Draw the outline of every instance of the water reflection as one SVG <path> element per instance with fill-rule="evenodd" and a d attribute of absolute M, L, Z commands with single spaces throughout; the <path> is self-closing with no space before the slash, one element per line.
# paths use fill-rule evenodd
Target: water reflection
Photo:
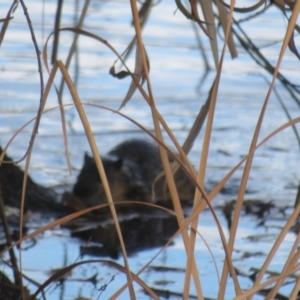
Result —
<path fill-rule="evenodd" d="M 178 228 L 178 224 L 175 216 L 164 215 L 158 216 L 154 215 L 129 216 L 129 218 L 120 222 L 120 225 L 128 256 L 133 255 L 140 251 L 163 247 Z M 115 226 L 112 222 L 111 224 L 101 225 L 93 228 L 92 224 L 90 229 L 88 225 L 83 228 L 75 228 L 71 229 L 71 236 L 79 238 L 87 242 L 88 245 L 80 246 L 80 252 L 82 257 L 87 256 L 108 256 L 113 259 L 118 259 L 121 253 L 120 243 Z M 98 244 L 94 244 L 95 241 Z"/>

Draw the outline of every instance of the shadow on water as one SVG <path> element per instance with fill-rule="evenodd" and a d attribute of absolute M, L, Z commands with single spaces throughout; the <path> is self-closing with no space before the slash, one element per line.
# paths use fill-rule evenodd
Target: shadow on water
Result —
<path fill-rule="evenodd" d="M 273 240 L 288 216 L 292 212 L 292 207 L 278 207 L 273 203 L 250 199 L 245 201 L 241 217 L 241 229 L 254 226 L 243 235 L 243 239 L 252 245 L 245 248 L 237 243 L 236 248 L 236 270 L 239 278 L 243 278 L 253 282 L 259 269 L 255 268 L 253 261 L 265 257 L 264 243 Z M 126 205 L 119 211 L 120 224 L 128 256 L 134 259 L 154 249 L 159 249 L 165 245 L 178 229 L 177 219 L 168 213 L 151 207 L 146 209 L 133 205 Z M 65 224 L 61 230 L 53 229 L 51 238 L 53 243 L 55 236 L 61 237 L 61 231 L 67 229 L 68 236 L 62 236 L 65 244 L 71 237 L 73 241 L 72 252 L 77 244 L 79 257 L 75 261 L 88 260 L 94 257 L 116 260 L 122 259 L 119 241 L 115 228 L 108 211 L 103 210 L 88 218 L 80 218 Z M 185 271 L 166 262 L 161 264 L 157 263 L 148 267 L 148 272 L 155 273 L 152 288 L 161 298 L 179 297 L 180 293 L 172 289 L 172 284 L 168 280 L 162 285 L 161 274 L 168 274 L 181 274 Z M 101 278 L 101 271 L 97 269 L 96 275 L 84 275 L 79 278 L 75 275 L 66 275 L 57 280 L 59 284 L 53 289 L 62 291 L 62 287 L 76 281 L 78 285 L 90 282 L 96 292 L 104 284 Z M 235 204 L 235 199 L 223 205 L 215 207 L 215 211 L 220 219 L 224 219 L 223 226 L 229 229 Z M 5 295 L 18 295 L 16 289 L 3 272 L 1 279 L 1 299 L 15 299 Z M 32 241 L 22 244 L 22 253 L 34 251 L 45 238 L 37 238 Z M 213 222 L 205 219 L 211 214 L 207 209 L 202 217 L 207 227 L 206 231 L 211 231 L 211 237 L 214 226 Z M 24 233 L 30 232 L 35 228 L 30 225 L 24 228 Z M 289 298 L 279 293 L 274 299 L 287 299 Z M 174 248 L 179 243 L 177 239 L 169 245 Z M 188 204 L 185 208 L 186 214 L 189 214 L 191 208 Z M 260 290 L 261 295 L 267 294 L 268 289 Z M 101 216 L 102 221 L 95 221 L 96 215 Z M 52 257 L 46 259 L 57 259 L 57 251 Z M 55 274 L 56 270 L 47 270 L 47 273 Z M 18 239 L 18 232 L 11 236 Z M 250 268 L 243 266 L 247 262 L 248 267 L 250 262 Z M 6 244 L 2 244 L 1 249 L 5 248 Z M 199 233 L 204 231 L 200 226 Z M 195 298 L 191 293 L 191 299 Z M 295 231 L 299 230 L 294 226 Z M 275 275 L 270 272 L 270 276 Z M 179 280 L 175 276 L 175 281 Z M 170 279 L 169 275 L 165 277 Z"/>
<path fill-rule="evenodd" d="M 120 222 L 120 224 L 128 256 L 132 256 L 138 252 L 155 248 L 159 248 L 165 245 L 169 239 L 178 229 L 177 217 L 164 215 L 158 216 L 154 214 L 151 216 L 150 214 L 138 216 L 135 214 Z M 113 259 L 118 259 L 121 254 L 121 251 L 118 236 L 114 224 L 99 225 L 95 227 L 95 225 L 84 222 L 84 227 L 78 227 L 77 223 L 73 229 L 68 226 L 71 232 L 71 236 L 79 238 L 87 242 L 87 246 L 80 246 L 80 252 L 83 257 L 86 255 L 93 256 L 107 256 Z M 94 245 L 90 246 L 89 241 Z M 94 243 L 100 244 L 101 245 L 96 245 Z"/>

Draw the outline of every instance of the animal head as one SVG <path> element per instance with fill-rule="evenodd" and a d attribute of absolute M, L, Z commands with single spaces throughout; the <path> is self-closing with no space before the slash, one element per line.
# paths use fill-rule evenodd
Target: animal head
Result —
<path fill-rule="evenodd" d="M 81 199 L 88 206 L 106 203 L 107 201 L 103 185 L 94 158 L 85 153 L 84 160 L 84 164 L 77 178 L 77 181 L 74 187 L 73 191 L 74 195 Z M 113 199 L 116 201 L 125 200 L 122 197 L 126 188 L 125 178 L 123 172 L 123 160 L 118 158 L 104 157 L 102 161 Z"/>

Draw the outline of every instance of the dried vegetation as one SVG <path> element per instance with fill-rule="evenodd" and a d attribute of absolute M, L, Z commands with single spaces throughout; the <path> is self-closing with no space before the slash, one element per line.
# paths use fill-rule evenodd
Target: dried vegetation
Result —
<path fill-rule="evenodd" d="M 167 183 L 169 188 L 178 225 L 178 229 L 159 252 L 169 245 L 177 235 L 182 237 L 186 253 L 185 277 L 182 293 L 182 299 L 190 299 L 190 291 L 191 281 L 195 286 L 198 299 L 205 299 L 201 285 L 201 279 L 195 258 L 195 240 L 199 237 L 197 231 L 199 220 L 204 209 L 208 207 L 215 220 L 222 241 L 225 259 L 219 281 L 217 299 L 225 299 L 225 293 L 229 278 L 233 281 L 235 293 L 234 299 L 252 299 L 256 293 L 264 293 L 266 299 L 274 299 L 279 297 L 278 291 L 288 278 L 299 271 L 299 235 L 296 235 L 295 242 L 280 274 L 271 274 L 265 279 L 270 263 L 288 231 L 292 228 L 300 212 L 299 197 L 291 214 L 287 216 L 286 221 L 270 252 L 261 268 L 253 273 L 253 286 L 246 288 L 240 285 L 239 277 L 240 273 L 235 269 L 232 257 L 240 217 L 242 213 L 246 187 L 256 149 L 279 132 L 299 122 L 300 118 L 291 119 L 259 143 L 258 138 L 268 103 L 275 81 L 279 81 L 287 90 L 295 101 L 299 104 L 299 86 L 292 83 L 280 73 L 279 68 L 287 48 L 295 54 L 295 61 L 299 56 L 295 44 L 294 35 L 299 33 L 299 28 L 296 22 L 300 9 L 300 1 L 270 1 L 260 0 L 251 7 L 238 7 L 238 2 L 191 0 L 187 2 L 175 0 L 178 11 L 186 17 L 186 22 L 193 22 L 191 27 L 197 34 L 199 48 L 202 52 L 206 67 L 210 69 L 207 57 L 209 51 L 214 63 L 215 76 L 206 100 L 198 114 L 183 145 L 179 144 L 174 134 L 156 106 L 155 95 L 152 90 L 150 73 L 151 59 L 147 53 L 147 47 L 144 43 L 142 31 L 151 15 L 154 4 L 158 10 L 160 5 L 151 0 L 145 0 L 141 3 L 131 0 L 130 4 L 135 35 L 124 52 L 120 55 L 110 41 L 84 29 L 83 22 L 90 4 L 89 0 L 84 2 L 78 22 L 76 27 L 60 28 L 61 9 L 62 1 L 58 2 L 54 32 L 47 37 L 43 49 L 39 49 L 38 42 L 35 38 L 35 29 L 30 20 L 30 14 L 23 0 L 13 2 L 6 15 L 1 15 L 0 45 L 4 41 L 16 10 L 23 10 L 36 52 L 36 58 L 40 79 L 40 91 L 39 108 L 36 114 L 29 147 L 22 159 L 26 159 L 26 173 L 29 167 L 32 149 L 50 90 L 59 72 L 62 77 L 61 84 L 57 89 L 58 109 L 61 113 L 61 124 L 65 142 L 65 153 L 70 167 L 68 155 L 68 138 L 64 111 L 63 88 L 66 86 L 79 115 L 99 171 L 104 187 L 124 262 L 123 266 L 108 260 L 95 260 L 91 262 L 108 264 L 127 275 L 127 283 L 114 292 L 110 299 L 122 298 L 122 293 L 128 288 L 131 299 L 136 299 L 133 281 L 155 299 L 162 297 L 172 296 L 156 289 L 152 289 L 138 277 L 151 263 L 152 259 L 135 274 L 131 272 L 124 239 L 116 210 L 90 123 L 85 111 L 85 105 L 78 95 L 74 81 L 68 70 L 74 55 L 79 36 L 85 36 L 102 44 L 115 54 L 116 60 L 108 71 L 108 75 L 121 79 L 131 76 L 131 83 L 118 111 L 95 104 L 95 108 L 109 110 L 131 121 L 158 143 Z M 226 52 L 230 53 L 232 59 L 238 57 L 237 44 L 240 45 L 260 67 L 268 71 L 272 76 L 247 155 L 208 193 L 204 186 L 206 169 L 219 86 Z M 276 6 L 287 20 L 286 30 L 276 64 L 272 65 L 243 30 L 243 19 L 235 20 L 235 14 L 248 13 L 247 18 L 257 18 L 271 6 Z M 100 206 L 84 209 L 54 221 L 26 235 L 22 235 L 23 212 L 20 221 L 20 239 L 13 243 L 6 227 L 7 247 L 4 251 L 10 251 L 10 265 L 14 271 L 15 288 L 22 294 L 24 299 L 41 298 L 48 285 L 61 279 L 67 272 L 81 264 L 90 263 L 91 261 L 77 262 L 57 271 L 41 284 L 30 298 L 26 289 L 22 289 L 22 256 L 16 261 L 13 249 L 29 239 L 44 231 L 69 222 L 79 217 L 104 206 Z M 230 226 L 230 236 L 226 238 L 213 206 L 213 200 L 233 174 L 242 165 L 243 171 L 236 201 L 223 209 Z M 182 168 L 195 183 L 196 191 L 192 209 L 189 215 L 185 217 L 177 192 L 173 174 L 178 168 Z M 154 133 L 148 130 L 141 124 L 122 113 L 122 108 L 130 103 L 133 94 L 138 92 L 144 100 L 144 105 L 151 110 L 154 129 Z M 188 160 L 187 155 L 206 121 L 199 167 L 195 171 Z M 58 35 L 63 31 L 73 32 L 74 39 L 65 62 L 57 59 L 60 40 Z M 174 163 L 170 164 L 168 154 L 172 151 L 164 143 L 162 129 L 166 132 L 178 154 Z M 298 299 L 300 277 L 295 277 L 289 299 Z M 131 51 L 135 51 L 135 66 L 133 71 L 128 68 L 126 63 Z M 0 274 L 1 290 L 6 289 L 8 280 L 5 276 Z M 200 39 L 208 39 L 211 49 L 203 49 Z M 50 64 L 49 45 L 50 41 L 54 41 Z M 9 144 L 6 144 L 0 157 L 2 161 Z M 24 210 L 24 192 L 20 205 L 22 213 Z M 223 32 L 223 41 L 218 35 L 221 28 Z M 289 112 L 282 101 L 283 108 L 289 117 Z M 5 210 L 0 196 L 1 211 Z M 271 207 L 261 208 L 262 214 Z M 2 214 L 3 224 L 6 224 L 4 214 Z M 42 71 L 44 65 L 48 76 Z M 26 177 L 24 177 L 24 191 L 26 184 Z"/>

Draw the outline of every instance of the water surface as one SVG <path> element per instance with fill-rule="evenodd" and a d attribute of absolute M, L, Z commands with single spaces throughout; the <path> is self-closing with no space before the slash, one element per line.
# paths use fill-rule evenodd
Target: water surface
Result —
<path fill-rule="evenodd" d="M 176 9 L 175 2 L 166 0 L 154 7 L 142 35 L 151 63 L 151 82 L 157 107 L 180 142 L 184 141 L 195 118 L 205 100 L 215 75 L 213 70 L 209 72 L 205 80 L 198 86 L 205 73 L 205 66 L 195 38 L 193 27 Z M 224 64 L 219 90 L 206 177 L 207 187 L 211 188 L 219 181 L 247 154 L 262 105 L 267 93 L 270 75 L 256 65 L 246 52 L 238 46 L 239 58 L 233 61 L 227 54 Z M 36 114 L 39 103 L 39 77 L 34 49 L 22 9 L 18 7 L 1 46 L 0 59 L 0 123 L 1 143 L 3 147 L 18 129 Z M 30 165 L 30 174 L 37 183 L 47 186 L 63 185 L 70 189 L 83 162 L 83 153 L 90 150 L 81 122 L 74 107 L 65 107 L 72 171 L 69 175 L 66 162 L 59 109 L 43 114 Z M 292 206 L 296 194 L 299 174 L 299 146 L 293 132 L 290 128 L 272 138 L 256 152 L 248 185 L 248 198 L 272 201 L 278 206 Z M 130 79 L 118 80 L 110 76 L 108 72 L 116 58 L 104 45 L 85 37 L 79 37 L 77 90 L 82 101 L 118 109 L 128 90 Z M 58 268 L 76 261 L 80 255 L 79 247 L 86 244 L 75 238 L 71 238 L 68 229 L 57 229 L 39 236 L 37 245 L 30 250 L 22 251 L 23 272 L 41 283 L 48 278 L 50 269 Z M 126 1 L 92 1 L 83 27 L 105 39 L 121 54 L 134 35 L 134 30 L 131 25 L 130 8 Z M 52 286 L 47 293 L 47 299 L 72 299 L 79 295 L 98 299 L 100 287 L 109 282 L 101 297 L 105 299 L 127 280 L 124 276 L 108 266 L 94 264 L 80 266 L 61 287 Z M 100 152 L 104 154 L 119 142 L 132 137 L 146 138 L 145 134 L 133 124 L 120 116 L 99 108 L 84 106 Z M 265 47 L 283 38 L 286 22 L 277 8 L 273 7 L 260 16 L 243 25 L 245 30 L 258 45 L 264 47 L 262 52 L 272 63 L 276 62 L 280 47 L 280 43 Z M 275 240 L 275 236 L 254 244 L 247 240 L 248 236 L 266 232 L 266 227 L 256 227 L 257 220 L 250 216 L 242 218 L 237 237 L 235 257 L 237 266 L 247 271 L 254 266 L 259 267 Z M 53 30 L 56 1 L 41 2 L 32 0 L 26 2 L 40 50 L 44 48 L 45 40 Z M 195 256 L 199 269 L 205 296 L 215 298 L 218 281 L 213 262 L 205 245 L 199 237 L 196 244 Z M 183 287 L 184 272 L 156 271 L 148 269 L 141 276 L 150 286 L 174 291 L 180 293 Z M 198 229 L 212 249 L 220 274 L 224 255 L 218 232 L 210 213 L 206 211 L 200 219 Z M 151 110 L 137 91 L 132 100 L 120 111 L 139 122 L 148 129 L 153 130 Z M 260 135 L 261 139 L 286 122 L 287 118 L 273 92 L 270 100 Z M 153 264 L 185 268 L 185 252 L 182 240 L 178 236 L 173 244 L 160 254 Z M 9 155 L 16 159 L 20 158 L 28 147 L 32 127 L 32 123 L 18 135 L 9 148 Z M 218 195 L 212 204 L 222 204 L 236 198 L 240 179 L 243 169 L 239 169 L 228 182 L 229 193 Z M 159 248 L 135 251 L 129 260 L 132 271 L 136 272 L 158 252 Z M 297 82 L 299 70 L 297 59 L 287 50 L 281 69 L 282 73 L 293 82 Z M 291 98 L 279 81 L 275 86 L 293 118 L 298 116 L 299 107 Z M 61 27 L 74 26 L 75 3 L 64 0 Z M 289 234 L 271 270 L 279 271 L 295 236 Z M 61 32 L 58 58 L 64 61 L 72 41 L 72 33 Z M 201 131 L 189 156 L 194 166 L 198 168 L 203 136 Z M 248 259 L 241 258 L 240 252 L 257 250 L 258 246 L 264 250 L 262 254 Z M 47 100 L 47 109 L 58 105 L 57 96 L 53 88 Z M 208 40 L 201 34 L 210 65 L 213 66 Z M 95 287 L 90 281 L 83 282 L 77 279 L 88 278 L 96 274 L 98 281 Z M 62 102 L 73 103 L 66 87 Z M 250 287 L 251 283 L 246 277 L 240 281 L 242 288 Z M 233 298 L 233 286 L 230 282 L 227 291 L 227 299 Z M 74 60 L 69 71 L 74 81 L 76 70 Z M 150 299 L 138 287 L 138 299 Z M 219 211 L 220 221 L 226 233 L 227 223 Z M 0 3 L 0 11 L 7 12 L 10 4 Z M 134 55 L 128 61 L 129 68 L 134 69 Z M 48 60 L 51 55 L 51 40 L 48 46 Z M 58 73 L 55 83 L 59 85 L 61 77 Z M 120 256 L 116 261 L 122 265 L 124 260 Z M 49 78 L 44 71 L 44 81 Z M 190 294 L 195 295 L 193 286 Z M 243 16 L 236 14 L 237 20 Z M 123 294 L 122 299 L 130 297 Z M 79 11 L 83 4 L 79 2 Z"/>

